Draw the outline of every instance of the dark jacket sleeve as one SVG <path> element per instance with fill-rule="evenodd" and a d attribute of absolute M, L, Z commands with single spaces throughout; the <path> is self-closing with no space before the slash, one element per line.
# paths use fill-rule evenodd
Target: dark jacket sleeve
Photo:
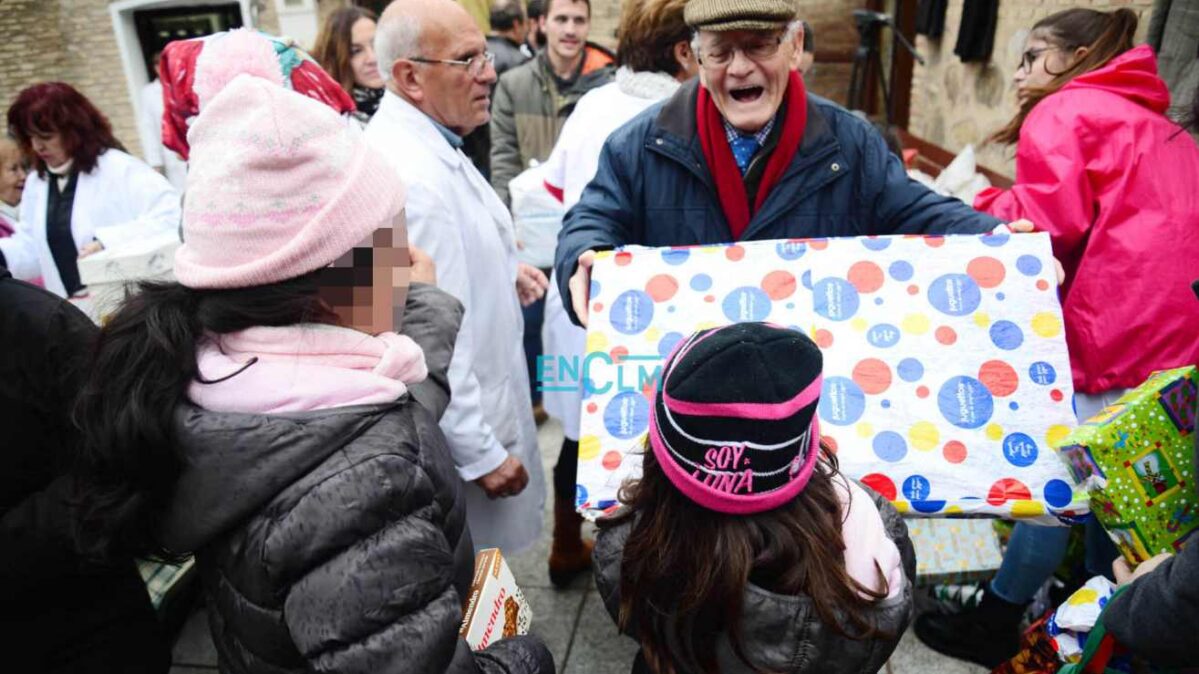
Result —
<path fill-rule="evenodd" d="M 412 397 L 428 410 L 438 421 L 449 404 L 451 393 L 448 377 L 448 370 L 464 312 L 463 305 L 456 298 L 432 285 L 413 282 L 408 291 L 401 329 L 401 333 L 413 339 L 424 352 L 428 373 L 426 380 L 409 387 Z"/>
<path fill-rule="evenodd" d="M 574 312 L 569 287 L 569 280 L 576 270 L 578 257 L 587 250 L 609 250 L 629 243 L 636 216 L 633 205 L 636 201 L 634 184 L 630 177 L 637 170 L 630 165 L 636 153 L 625 153 L 620 149 L 633 144 L 627 135 L 618 131 L 603 145 L 595 177 L 584 190 L 578 202 L 565 216 L 559 235 L 555 261 L 556 278 L 567 315 L 578 326 L 579 320 Z"/>
<path fill-rule="evenodd" d="M 1174 558 L 1166 560 L 1152 572 L 1129 585 L 1106 606 L 1100 616 L 1111 635 L 1135 653 L 1162 667 L 1184 667 L 1199 664 L 1199 640 L 1195 639 L 1195 625 L 1199 623 L 1199 546 L 1192 543 L 1183 548 Z"/>
<path fill-rule="evenodd" d="M 863 122 L 862 156 L 864 176 L 862 183 L 865 187 L 861 202 L 873 205 L 875 229 L 869 233 L 878 235 L 899 234 L 976 234 L 988 232 L 1003 223 L 994 217 L 977 211 L 958 199 L 939 195 L 908 176 L 899 158 L 889 151 L 881 135 Z"/>
<path fill-rule="evenodd" d="M 627 519 L 619 524 L 613 526 L 600 528 L 593 552 L 593 570 L 599 596 L 614 622 L 618 622 L 620 606 L 620 575 L 624 548 L 632 529 L 633 520 Z"/>

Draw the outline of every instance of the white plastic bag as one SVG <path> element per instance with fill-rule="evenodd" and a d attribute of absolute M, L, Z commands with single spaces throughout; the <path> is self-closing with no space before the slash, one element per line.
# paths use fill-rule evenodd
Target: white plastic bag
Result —
<path fill-rule="evenodd" d="M 535 166 L 522 172 L 509 182 L 509 189 L 512 215 L 519 244 L 518 260 L 544 270 L 553 265 L 558 235 L 565 212 L 563 204 L 548 191 L 544 184 L 544 172 L 542 166 Z"/>

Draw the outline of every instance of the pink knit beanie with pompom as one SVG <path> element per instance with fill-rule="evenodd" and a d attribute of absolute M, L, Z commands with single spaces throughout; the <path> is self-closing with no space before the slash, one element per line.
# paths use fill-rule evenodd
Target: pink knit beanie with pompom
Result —
<path fill-rule="evenodd" d="M 283 87 L 280 65 L 268 40 L 250 30 L 235 31 L 202 53 L 204 68 L 197 67 L 195 87 L 201 109 L 188 133 L 191 152 L 183 212 L 183 244 L 176 252 L 175 275 L 180 283 L 191 288 L 233 288 L 265 285 L 299 276 L 329 265 L 379 228 L 388 226 L 403 209 L 406 191 L 399 177 L 378 152 L 366 144 L 359 129 L 324 104 Z"/>

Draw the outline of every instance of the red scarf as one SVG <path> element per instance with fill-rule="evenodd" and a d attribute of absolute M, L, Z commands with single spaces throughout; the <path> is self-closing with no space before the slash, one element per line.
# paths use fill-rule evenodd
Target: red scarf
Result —
<path fill-rule="evenodd" d="M 792 71 L 786 94 L 786 117 L 775 122 L 782 125 L 781 136 L 768 162 L 756 195 L 753 211 L 750 210 L 742 174 L 737 166 L 727 139 L 723 118 L 706 88 L 700 85 L 697 102 L 697 129 L 706 162 L 714 178 L 722 209 L 734 240 L 739 240 L 749 223 L 752 212 L 757 212 L 774 186 L 790 164 L 801 143 L 806 121 L 806 92 L 801 76 Z"/>

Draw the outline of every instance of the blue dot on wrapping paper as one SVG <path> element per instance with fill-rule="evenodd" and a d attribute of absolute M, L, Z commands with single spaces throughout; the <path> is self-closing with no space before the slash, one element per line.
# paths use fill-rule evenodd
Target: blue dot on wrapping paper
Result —
<path fill-rule="evenodd" d="M 667 308 L 668 313 L 673 313 L 676 311 L 676 307 L 672 305 Z"/>
<path fill-rule="evenodd" d="M 1022 331 L 1015 323 L 1005 320 L 994 322 L 990 328 L 990 337 L 995 346 L 1001 349 L 1008 350 L 1014 350 L 1020 347 L 1024 339 Z"/>
<path fill-rule="evenodd" d="M 652 300 L 646 292 L 639 290 L 628 290 L 618 296 L 609 309 L 609 319 L 613 328 L 623 334 L 636 334 L 645 330 L 652 320 L 654 309 Z"/>
<path fill-rule="evenodd" d="M 898 281 L 905 282 L 911 279 L 914 274 L 914 270 L 911 264 L 906 261 L 900 260 L 892 263 L 889 267 L 889 272 L 894 279 Z"/>
<path fill-rule="evenodd" d="M 898 363 L 897 371 L 901 379 L 908 382 L 916 382 L 924 375 L 924 368 L 921 362 L 914 358 L 905 358 Z"/>
<path fill-rule="evenodd" d="M 925 501 L 930 494 L 931 488 L 931 484 L 928 479 L 922 475 L 916 474 L 908 477 L 903 483 L 901 488 L 904 496 L 910 501 Z"/>
<path fill-rule="evenodd" d="M 797 260 L 805 254 L 807 247 L 806 243 L 800 242 L 785 241 L 776 244 L 776 251 L 780 258 L 789 261 Z"/>
<path fill-rule="evenodd" d="M 1012 433 L 1005 437 L 1003 443 L 1003 451 L 1005 459 L 1014 466 L 1025 467 L 1032 465 L 1036 461 L 1038 454 L 1038 448 L 1035 441 L 1029 436 L 1023 433 Z"/>
<path fill-rule="evenodd" d="M 922 501 L 912 501 L 910 505 L 915 511 L 925 514 L 929 514 L 939 512 L 946 506 L 946 500 L 924 500 Z"/>
<path fill-rule="evenodd" d="M 861 240 L 863 244 L 867 249 L 874 251 L 881 251 L 887 248 L 891 245 L 891 240 L 888 238 L 865 238 Z"/>
<path fill-rule="evenodd" d="M 867 332 L 867 340 L 873 346 L 880 348 L 888 348 L 893 346 L 900 340 L 900 330 L 895 326 L 890 324 L 882 323 L 870 328 Z"/>
<path fill-rule="evenodd" d="M 1041 260 L 1035 256 L 1026 254 L 1020 256 L 1016 262 L 1017 270 L 1028 276 L 1035 276 L 1040 273 L 1043 267 Z"/>
<path fill-rule="evenodd" d="M 887 409 L 891 408 L 891 402 L 888 400 L 882 400 L 880 404 L 882 408 Z"/>
<path fill-rule="evenodd" d="M 834 376 L 824 378 L 820 401 L 818 405 L 818 412 L 822 420 L 834 425 L 843 426 L 851 425 L 859 420 L 865 411 L 865 395 L 861 388 L 849 378 Z"/>
<path fill-rule="evenodd" d="M 678 332 L 670 332 L 665 335 L 659 340 L 658 347 L 659 355 L 665 358 L 683 338 L 682 334 Z"/>
<path fill-rule="evenodd" d="M 576 507 L 584 505 L 587 501 L 589 494 L 588 490 L 584 486 L 576 484 L 576 492 L 575 501 Z"/>
<path fill-rule="evenodd" d="M 601 287 L 600 282 L 592 280 L 590 284 L 589 292 L 590 290 L 589 298 L 593 300 L 600 294 Z"/>
<path fill-rule="evenodd" d="M 722 304 L 723 313 L 732 322 L 754 322 L 764 320 L 770 313 L 772 307 L 770 298 L 761 288 L 750 286 L 746 286 L 734 290 L 727 295 Z"/>
<path fill-rule="evenodd" d="M 706 274 L 697 274 L 691 278 L 690 285 L 693 290 L 702 292 L 708 290 L 712 285 L 712 278 Z"/>
<path fill-rule="evenodd" d="M 1010 235 L 1005 233 L 1001 233 L 999 234 L 989 234 L 981 237 L 981 241 L 986 245 L 993 247 L 1000 247 L 1006 244 L 1010 238 Z"/>
<path fill-rule="evenodd" d="M 680 265 L 686 262 L 690 256 L 690 251 L 685 249 L 668 249 L 661 252 L 663 261 L 674 266 Z"/>
<path fill-rule="evenodd" d="M 1052 385 L 1056 380 L 1056 371 L 1054 367 L 1048 363 L 1041 361 L 1032 364 L 1029 369 L 1029 376 L 1032 381 L 1039 385 Z"/>
<path fill-rule="evenodd" d="M 1009 409 L 1013 411 L 1017 411 L 1019 408 L 1019 404 L 1014 401 L 1009 403 Z"/>
<path fill-rule="evenodd" d="M 928 291 L 928 299 L 931 305 L 940 312 L 952 316 L 964 316 L 972 313 L 978 308 L 982 298 L 980 289 L 976 282 L 969 276 L 964 274 L 947 274 L 939 277 L 930 284 Z"/>
<path fill-rule="evenodd" d="M 790 302 L 785 305 L 787 309 L 794 309 L 796 305 L 792 302 Z"/>
<path fill-rule="evenodd" d="M 940 388 L 937 401 L 939 409 L 943 417 L 952 424 L 960 428 L 971 429 L 980 428 L 990 420 L 994 410 L 994 401 L 991 393 L 979 380 L 966 376 L 958 376 L 950 379 Z"/>
<path fill-rule="evenodd" d="M 1004 293 L 1000 292 L 996 294 L 996 299 L 1000 301 L 1002 301 L 1006 299 L 1006 297 Z"/>
<path fill-rule="evenodd" d="M 848 320 L 858 311 L 860 300 L 858 292 L 854 286 L 845 279 L 832 277 L 821 280 L 815 283 L 813 290 L 815 311 L 820 315 L 831 320 L 838 321 Z"/>
<path fill-rule="evenodd" d="M 1073 496 L 1072 489 L 1069 484 L 1062 480 L 1058 479 L 1052 479 L 1044 486 L 1044 497 L 1046 502 L 1053 507 L 1065 507 L 1071 503 Z"/>
<path fill-rule="evenodd" d="M 801 277 L 801 282 L 804 288 L 812 289 L 811 270 L 805 270 Z"/>
<path fill-rule="evenodd" d="M 633 391 L 626 391 L 617 395 L 609 401 L 604 411 L 603 419 L 606 430 L 613 436 L 620 439 L 630 439 L 638 436 L 648 428 L 649 414 L 649 404 L 645 397 L 639 392 Z"/>
<path fill-rule="evenodd" d="M 874 298 L 874 303 L 879 306 L 881 306 L 884 302 L 883 298 L 879 297 Z"/>
<path fill-rule="evenodd" d="M 880 459 L 890 462 L 896 462 L 902 460 L 907 453 L 907 447 L 906 442 L 902 436 L 895 432 L 891 431 L 884 431 L 875 436 L 872 443 L 874 452 Z"/>

